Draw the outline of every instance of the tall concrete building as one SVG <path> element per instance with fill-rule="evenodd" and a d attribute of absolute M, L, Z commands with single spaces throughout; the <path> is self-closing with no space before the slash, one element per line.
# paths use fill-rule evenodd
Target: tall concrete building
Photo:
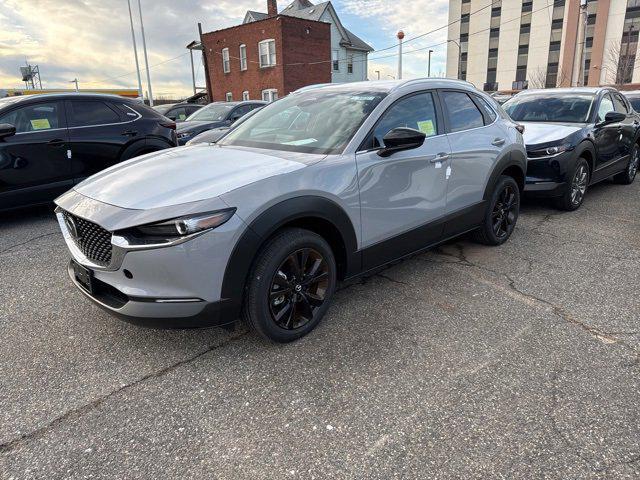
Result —
<path fill-rule="evenodd" d="M 640 62 L 636 63 L 636 54 L 640 24 L 640 0 L 518 0 L 450 0 L 447 57 L 447 77 L 467 80 L 486 91 L 532 88 L 564 86 L 634 83 L 640 81 Z"/>

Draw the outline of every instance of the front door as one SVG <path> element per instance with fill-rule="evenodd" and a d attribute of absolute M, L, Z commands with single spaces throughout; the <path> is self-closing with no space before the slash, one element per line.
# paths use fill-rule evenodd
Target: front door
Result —
<path fill-rule="evenodd" d="M 384 113 L 356 156 L 360 193 L 363 253 L 363 268 L 366 270 L 387 262 L 399 256 L 413 252 L 437 242 L 442 236 L 442 224 L 439 220 L 444 215 L 446 199 L 446 183 L 445 174 L 448 165 L 449 145 L 441 124 L 441 117 L 438 113 L 436 94 L 432 92 L 420 92 L 398 100 Z M 424 132 L 427 136 L 423 145 L 417 148 L 398 152 L 388 157 L 382 157 L 377 153 L 384 144 L 383 137 L 391 130 L 398 127 L 409 127 Z"/>
<path fill-rule="evenodd" d="M 13 124 L 17 134 L 0 140 L 0 209 L 20 207 L 27 205 L 49 202 L 73 186 L 73 181 L 68 153 L 68 137 L 62 101 L 43 101 L 17 107 L 0 115 L 0 123 Z"/>

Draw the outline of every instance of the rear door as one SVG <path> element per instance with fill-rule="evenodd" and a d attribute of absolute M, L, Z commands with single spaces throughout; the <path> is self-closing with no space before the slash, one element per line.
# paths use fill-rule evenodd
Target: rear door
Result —
<path fill-rule="evenodd" d="M 615 92 L 611 94 L 613 101 L 615 111 L 624 114 L 626 117 L 624 121 L 619 123 L 618 131 L 619 133 L 618 139 L 619 155 L 618 169 L 622 170 L 626 168 L 629 156 L 635 142 L 635 134 L 637 126 L 635 115 L 632 114 L 630 108 L 624 99 L 621 94 Z"/>
<path fill-rule="evenodd" d="M 73 180 L 68 152 L 69 147 L 63 101 L 43 101 L 20 106 L 0 114 L 0 123 L 7 123 L 16 126 L 16 134 L 0 140 L 0 209 L 19 207 L 31 204 L 48 202 L 73 186 Z"/>
<path fill-rule="evenodd" d="M 441 94 L 447 129 L 447 136 L 452 150 L 450 164 L 447 170 L 447 212 L 449 219 L 446 235 L 451 236 L 471 228 L 480 223 L 484 212 L 483 198 L 488 180 L 499 157 L 505 154 L 508 148 L 508 133 L 498 120 L 499 116 L 484 98 L 469 92 L 454 90 L 444 90 Z"/>
<path fill-rule="evenodd" d="M 450 149 L 442 124 L 437 94 L 430 90 L 403 97 L 390 106 L 367 137 L 356 156 L 360 193 L 364 270 L 368 269 L 437 242 L 442 236 L 443 225 L 440 221 L 444 215 L 446 199 L 446 182 L 445 177 Z M 384 144 L 383 137 L 391 130 L 398 127 L 409 127 L 424 132 L 427 136 L 422 147 L 397 152 L 388 157 L 382 157 L 377 153 Z"/>
<path fill-rule="evenodd" d="M 141 133 L 137 131 L 136 124 L 139 114 L 134 118 L 124 118 L 115 105 L 108 101 L 89 99 L 66 100 L 67 116 L 69 127 L 69 138 L 71 147 L 73 172 L 75 179 L 79 181 L 104 169 L 120 161 L 120 156 L 126 145 L 138 138 L 145 138 Z"/>

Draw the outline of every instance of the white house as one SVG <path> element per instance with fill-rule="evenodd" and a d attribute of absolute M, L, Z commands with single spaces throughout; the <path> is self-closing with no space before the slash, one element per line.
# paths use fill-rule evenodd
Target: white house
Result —
<path fill-rule="evenodd" d="M 368 62 L 368 54 L 373 48 L 343 26 L 330 0 L 316 5 L 307 0 L 295 0 L 278 14 L 322 22 L 331 23 L 331 37 L 332 61 L 330 66 L 332 73 L 332 82 L 339 83 L 360 81 L 367 80 Z M 267 13 L 248 11 L 245 16 L 243 23 L 247 23 L 267 18 Z"/>

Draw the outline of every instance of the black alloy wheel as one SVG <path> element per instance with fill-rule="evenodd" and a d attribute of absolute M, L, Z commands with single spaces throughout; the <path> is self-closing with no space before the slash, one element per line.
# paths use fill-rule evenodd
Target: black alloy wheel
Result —
<path fill-rule="evenodd" d="M 498 200 L 495 204 L 492 213 L 492 224 L 494 233 L 499 240 L 509 236 L 515 226 L 519 208 L 517 190 L 511 185 L 505 185 L 498 197 Z"/>
<path fill-rule="evenodd" d="M 242 318 L 250 328 L 271 341 L 284 343 L 293 341 L 309 333 L 318 325 L 330 306 L 337 280 L 337 266 L 333 251 L 325 239 L 317 233 L 302 228 L 285 228 L 274 235 L 261 249 L 257 255 L 248 278 L 243 300 Z"/>
<path fill-rule="evenodd" d="M 473 233 L 474 240 L 485 245 L 497 246 L 502 244 L 507 241 L 513 232 L 519 215 L 520 201 L 520 192 L 518 184 L 514 178 L 510 176 L 503 175 L 498 179 L 491 197 L 487 205 L 485 216 L 480 228 Z"/>
<path fill-rule="evenodd" d="M 277 326 L 286 330 L 293 330 L 304 326 L 313 320 L 324 303 L 329 285 L 329 267 L 324 257 L 317 250 L 310 248 L 302 248 L 290 254 L 281 264 L 273 277 L 268 295 L 269 306 L 272 319 Z"/>

